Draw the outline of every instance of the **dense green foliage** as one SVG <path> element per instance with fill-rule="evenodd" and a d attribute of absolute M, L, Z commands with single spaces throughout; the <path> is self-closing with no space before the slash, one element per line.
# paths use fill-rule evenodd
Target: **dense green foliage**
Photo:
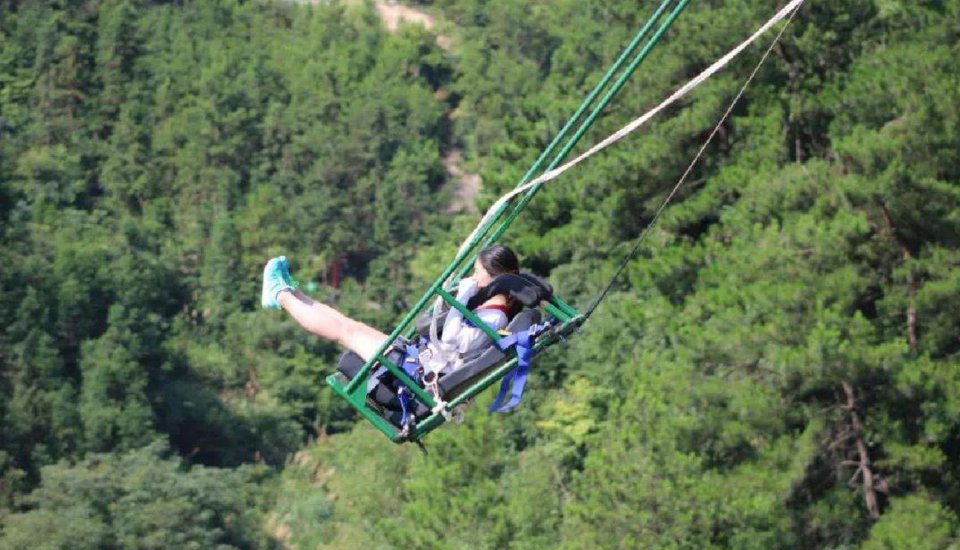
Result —
<path fill-rule="evenodd" d="M 182 468 L 180 459 L 163 459 L 163 449 L 156 444 L 126 453 L 92 454 L 75 466 L 60 464 L 43 467 L 41 485 L 25 499 L 30 511 L 9 517 L 0 547 L 12 549 L 47 548 L 99 549 L 104 548 L 188 548 L 271 547 L 269 536 L 258 526 L 257 499 L 259 491 L 258 476 L 252 467 L 245 466 L 235 470 L 195 467 L 187 471 Z"/>
<path fill-rule="evenodd" d="M 395 37 L 385 33 L 371 10 L 330 6 L 311 10 L 269 3 L 209 2 L 158 5 L 147 1 L 106 0 L 98 2 L 0 2 L 0 202 L 2 206 L 0 324 L 0 441 L 0 505 L 5 513 L 37 509 L 38 515 L 59 513 L 42 496 L 20 499 L 51 476 L 70 484 L 69 464 L 99 452 L 124 455 L 163 436 L 186 461 L 221 468 L 261 462 L 278 467 L 314 432 L 341 429 L 353 420 L 320 382 L 336 349 L 258 310 L 259 271 L 269 254 L 288 253 L 304 278 L 339 286 L 341 307 L 372 322 L 386 323 L 396 315 L 405 289 L 391 284 L 407 277 L 398 243 L 421 236 L 426 214 L 443 201 L 440 155 L 448 140 L 447 105 L 434 99 L 435 88 L 451 73 L 432 38 L 414 28 Z M 138 469 L 173 477 L 166 462 L 145 462 Z M 243 476 L 225 475 L 219 480 L 238 492 L 246 491 Z M 217 536 L 190 538 L 201 549 Z M 119 535 L 107 545 L 137 546 Z M 225 512 L 211 504 L 207 513 L 222 517 Z M 183 495 L 170 493 L 170 506 Z"/>
<path fill-rule="evenodd" d="M 320 283 L 319 297 L 384 329 L 397 318 L 476 220 L 442 213 L 450 189 L 440 158 L 456 146 L 484 179 L 481 207 L 515 183 L 652 9 L 632 2 L 445 0 L 424 2 L 454 46 L 446 52 L 419 26 L 384 32 L 371 5 L 327 3 L 308 8 L 280 2 L 103 0 L 84 2 L 0 2 L 0 548 L 268 548 L 281 545 L 299 548 L 951 548 L 960 539 L 960 0 L 809 0 L 619 285 L 578 337 L 539 358 L 520 411 L 489 417 L 477 405 L 463 425 L 445 427 L 428 439 L 429 454 L 393 445 L 355 419 L 321 384 L 337 351 L 257 304 L 260 267 L 271 254 L 286 253 L 300 278 Z M 546 187 L 506 236 L 524 260 L 577 305 L 587 305 L 685 168 L 760 54 L 759 45 L 652 125 Z M 772 0 L 694 1 L 587 139 L 591 142 L 647 109 L 746 35 L 780 5 Z"/>

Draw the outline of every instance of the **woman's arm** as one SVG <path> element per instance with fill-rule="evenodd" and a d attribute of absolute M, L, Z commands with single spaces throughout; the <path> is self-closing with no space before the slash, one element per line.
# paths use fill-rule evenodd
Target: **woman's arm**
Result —
<path fill-rule="evenodd" d="M 464 328 L 463 315 L 459 310 L 451 307 L 444 323 L 441 341 L 451 345 L 457 342 L 457 338 L 460 332 Z M 464 305 L 477 293 L 478 287 L 475 281 L 471 278 L 463 278 L 459 283 L 457 295 L 457 301 Z"/>
<path fill-rule="evenodd" d="M 486 346 L 490 339 L 481 328 L 474 326 L 463 318 L 462 313 L 454 308 L 449 312 L 443 328 L 442 341 L 462 355 Z M 503 328 L 507 325 L 508 321 L 506 314 L 498 309 L 485 309 L 481 307 L 475 311 L 480 320 L 496 330 Z M 477 293 L 477 287 L 475 282 L 471 280 L 462 280 L 458 291 L 457 300 L 464 305 Z M 506 298 L 498 295 L 487 301 L 483 306 L 494 305 L 506 305 Z"/>

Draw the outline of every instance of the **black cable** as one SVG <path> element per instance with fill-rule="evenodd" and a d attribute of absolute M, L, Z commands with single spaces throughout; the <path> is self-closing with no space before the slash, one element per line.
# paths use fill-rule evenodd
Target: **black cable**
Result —
<path fill-rule="evenodd" d="M 655 225 L 663 211 L 683 184 L 723 124 L 729 117 L 732 111 L 754 78 L 774 47 L 779 41 L 787 28 L 799 10 L 801 4 L 791 14 L 784 25 L 765 52 L 713 130 L 703 144 L 668 196 L 664 200 L 658 208 L 653 218 L 637 238 L 633 247 L 621 262 L 615 273 L 606 286 L 598 295 L 583 315 L 583 321 L 587 320 L 602 301 L 612 289 L 620 275 L 639 250 L 642 243 L 650 231 Z"/>

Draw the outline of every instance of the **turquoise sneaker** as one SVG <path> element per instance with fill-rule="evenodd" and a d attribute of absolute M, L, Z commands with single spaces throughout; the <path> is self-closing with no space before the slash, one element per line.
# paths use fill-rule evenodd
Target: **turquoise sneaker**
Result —
<path fill-rule="evenodd" d="M 286 259 L 284 256 L 270 259 L 264 267 L 261 300 L 262 307 L 266 309 L 279 309 L 280 305 L 276 298 L 281 291 L 288 290 L 293 290 L 293 285 L 289 284 L 283 275 L 285 271 Z"/>
<path fill-rule="evenodd" d="M 299 286 L 298 282 L 293 278 L 289 271 L 289 266 L 287 258 L 284 256 L 279 256 L 279 267 L 283 281 L 293 289 L 297 289 Z"/>

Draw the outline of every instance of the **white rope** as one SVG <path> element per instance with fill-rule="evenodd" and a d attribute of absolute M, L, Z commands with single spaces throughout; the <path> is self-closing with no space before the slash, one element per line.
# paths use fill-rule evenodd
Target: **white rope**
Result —
<path fill-rule="evenodd" d="M 462 244 L 457 254 L 458 257 L 464 253 L 470 242 L 472 242 L 480 230 L 507 201 L 533 187 L 552 181 L 571 168 L 627 136 L 661 111 L 675 102 L 725 67 L 732 60 L 773 26 L 785 18 L 802 4 L 805 0 L 792 0 L 747 39 L 687 83 L 658 105 L 622 128 L 574 159 L 561 166 L 547 172 L 525 184 L 516 188 L 499 198 L 487 211 L 477 226 Z"/>

